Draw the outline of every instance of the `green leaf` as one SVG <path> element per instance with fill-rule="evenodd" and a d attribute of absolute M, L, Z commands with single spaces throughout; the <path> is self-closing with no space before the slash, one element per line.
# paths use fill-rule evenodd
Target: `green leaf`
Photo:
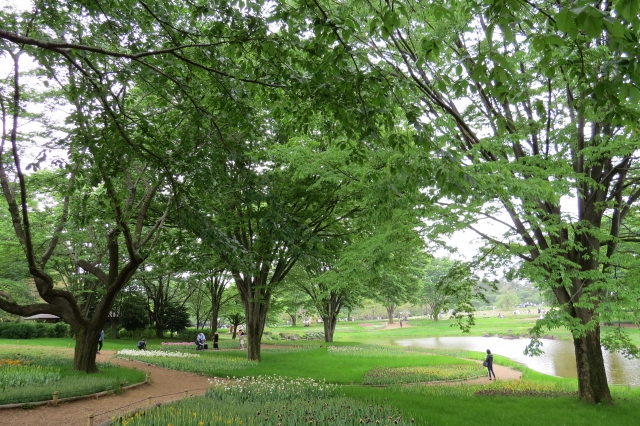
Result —
<path fill-rule="evenodd" d="M 615 7 L 615 11 L 627 21 L 630 22 L 637 19 L 639 10 L 639 4 L 638 0 L 619 0 Z"/>
<path fill-rule="evenodd" d="M 563 8 L 555 17 L 557 29 L 564 32 L 569 32 L 573 28 L 575 28 L 575 20 L 574 16 L 570 12 L 568 8 Z"/>
<path fill-rule="evenodd" d="M 577 20 L 578 28 L 584 32 L 588 36 L 592 38 L 596 38 L 600 36 L 602 32 L 604 23 L 603 19 L 585 11 L 585 12 L 578 14 Z"/>
<path fill-rule="evenodd" d="M 545 40 L 547 44 L 560 47 L 564 46 L 565 44 L 564 40 L 560 37 L 556 35 L 552 34 L 544 36 L 544 40 Z"/>

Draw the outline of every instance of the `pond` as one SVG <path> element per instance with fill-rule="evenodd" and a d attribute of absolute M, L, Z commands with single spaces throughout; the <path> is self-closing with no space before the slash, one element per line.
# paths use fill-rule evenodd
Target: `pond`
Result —
<path fill-rule="evenodd" d="M 577 377 L 573 342 L 568 340 L 557 340 L 541 339 L 544 354 L 538 357 L 530 357 L 522 354 L 530 339 L 504 339 L 497 337 L 470 337 L 447 337 L 425 338 L 394 340 L 395 344 L 407 347 L 413 346 L 426 348 L 445 349 L 457 349 L 484 352 L 489 349 L 495 354 L 504 356 L 522 364 L 533 370 L 556 376 L 573 378 Z M 620 354 L 604 351 L 604 355 L 607 375 L 610 384 L 640 386 L 640 360 L 628 360 Z"/>

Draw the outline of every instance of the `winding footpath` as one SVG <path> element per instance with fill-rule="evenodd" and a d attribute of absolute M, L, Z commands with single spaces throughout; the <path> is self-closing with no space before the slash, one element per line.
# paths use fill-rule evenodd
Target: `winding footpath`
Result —
<path fill-rule="evenodd" d="M 87 399 L 60 404 L 58 407 L 42 406 L 27 410 L 19 409 L 0 410 L 0 423 L 4 426 L 44 425 L 59 426 L 87 426 L 89 414 L 105 413 L 95 417 L 93 424 L 97 425 L 119 413 L 128 411 L 132 409 L 147 406 L 147 397 L 152 396 L 152 403 L 156 403 L 176 399 L 184 396 L 184 391 L 189 389 L 188 395 L 203 395 L 209 385 L 207 377 L 189 373 L 170 370 L 139 362 L 122 359 L 114 357 L 116 351 L 109 351 L 103 350 L 97 357 L 97 361 L 104 362 L 108 361 L 115 365 L 135 368 L 150 374 L 151 383 L 124 392 L 118 395 L 105 396 L 98 399 Z"/>

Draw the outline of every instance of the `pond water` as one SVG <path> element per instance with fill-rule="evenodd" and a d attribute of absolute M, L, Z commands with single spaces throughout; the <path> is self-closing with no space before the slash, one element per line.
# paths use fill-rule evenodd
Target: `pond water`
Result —
<path fill-rule="evenodd" d="M 566 340 L 554 340 L 542 339 L 544 354 L 538 357 L 530 357 L 522 354 L 530 339 L 504 339 L 497 337 L 470 337 L 448 337 L 422 338 L 395 340 L 395 344 L 407 347 L 413 346 L 426 348 L 445 349 L 457 349 L 484 352 L 489 349 L 495 354 L 507 357 L 532 369 L 550 375 L 573 378 L 577 377 L 573 342 Z M 614 384 L 640 386 L 640 360 L 629 360 L 617 353 L 604 352 L 605 364 L 609 383 Z"/>

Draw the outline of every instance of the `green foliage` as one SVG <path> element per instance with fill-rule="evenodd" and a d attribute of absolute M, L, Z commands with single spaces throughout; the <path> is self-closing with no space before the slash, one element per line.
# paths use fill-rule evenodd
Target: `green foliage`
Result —
<path fill-rule="evenodd" d="M 19 323 L 0 323 L 0 338 L 13 339 L 29 339 L 47 337 L 54 337 L 58 338 L 69 337 L 71 334 L 71 330 L 68 324 L 63 323 L 49 324 L 30 322 L 21 322 Z"/>
<path fill-rule="evenodd" d="M 166 329 L 172 332 L 172 333 L 184 330 L 191 325 L 188 312 L 184 305 L 180 305 L 176 303 L 170 303 L 165 307 L 164 316 L 164 322 Z"/>

